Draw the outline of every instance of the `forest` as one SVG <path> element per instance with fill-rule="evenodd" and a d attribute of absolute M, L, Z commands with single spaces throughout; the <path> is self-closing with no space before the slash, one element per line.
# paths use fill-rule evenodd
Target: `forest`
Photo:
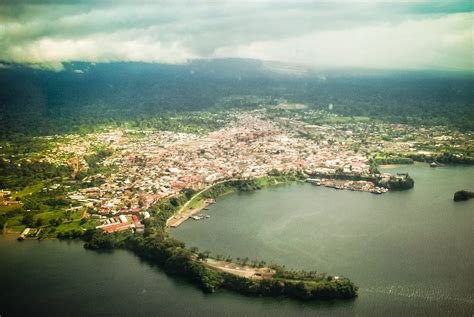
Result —
<path fill-rule="evenodd" d="M 175 125 L 170 118 L 178 113 L 204 111 L 213 113 L 232 108 L 252 109 L 262 104 L 271 104 L 283 99 L 292 102 L 303 103 L 315 109 L 328 109 L 328 105 L 332 103 L 332 112 L 348 116 L 364 116 L 388 121 L 418 125 L 448 125 L 463 130 L 474 130 L 474 109 L 473 104 L 474 78 L 471 73 L 396 71 L 389 72 L 364 70 L 350 71 L 312 71 L 300 76 L 272 72 L 264 68 L 261 62 L 252 60 L 226 59 L 209 61 L 196 61 L 180 65 L 170 65 L 139 63 L 67 63 L 63 71 L 55 72 L 47 70 L 27 68 L 12 64 L 4 64 L 0 71 L 0 139 L 5 138 L 75 132 L 91 132 L 103 125 L 117 125 L 134 122 L 137 127 L 159 128 Z M 220 122 L 210 117 L 207 123 L 216 125 Z M 193 120 L 189 118 L 184 126 L 192 125 Z"/>

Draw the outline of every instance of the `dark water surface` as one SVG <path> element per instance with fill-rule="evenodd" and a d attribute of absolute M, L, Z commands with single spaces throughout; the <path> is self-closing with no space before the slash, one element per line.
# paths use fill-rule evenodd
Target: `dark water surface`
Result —
<path fill-rule="evenodd" d="M 189 221 L 172 231 L 172 235 L 192 246 L 218 254 L 271 261 L 293 268 L 324 271 L 330 274 L 349 276 L 360 288 L 360 297 L 353 301 L 311 303 L 269 298 L 250 298 L 227 292 L 207 295 L 185 281 L 169 277 L 126 251 L 100 253 L 84 250 L 80 242 L 42 241 L 26 241 L 19 243 L 9 236 L 0 237 L 0 315 L 85 315 L 249 315 L 253 316 L 304 315 L 382 315 L 471 316 L 474 312 L 474 200 L 458 203 L 452 201 L 453 193 L 460 189 L 474 190 L 474 167 L 431 168 L 424 166 L 411 166 L 401 169 L 412 174 L 416 181 L 414 190 L 379 195 L 322 188 L 306 184 L 292 184 L 268 188 L 255 192 L 231 194 L 222 198 L 206 212 L 212 217 L 202 221 Z"/>

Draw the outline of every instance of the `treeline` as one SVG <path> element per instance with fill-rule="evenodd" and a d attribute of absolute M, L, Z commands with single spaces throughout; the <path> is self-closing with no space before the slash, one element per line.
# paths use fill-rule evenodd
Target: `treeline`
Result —
<path fill-rule="evenodd" d="M 270 172 L 268 176 L 263 176 L 258 178 L 252 179 L 247 179 L 227 181 L 213 186 L 201 194 L 201 198 L 210 198 L 214 199 L 220 196 L 233 191 L 250 191 L 262 189 L 262 188 L 280 183 L 303 180 L 304 176 L 299 172 L 291 172 L 281 173 L 277 172 Z"/>
<path fill-rule="evenodd" d="M 454 193 L 453 200 L 457 202 L 458 201 L 463 201 L 468 200 L 474 198 L 474 192 L 470 192 L 465 190 L 461 190 Z"/>
<path fill-rule="evenodd" d="M 362 181 L 360 180 L 367 181 L 374 181 L 376 177 L 372 176 L 364 176 L 360 174 L 356 173 L 345 173 L 341 171 L 336 171 L 336 173 L 330 174 L 326 173 L 312 172 L 309 173 L 309 176 L 313 178 L 323 178 L 332 179 L 343 180 Z"/>
<path fill-rule="evenodd" d="M 463 130 L 474 130 L 474 122 L 473 91 L 474 81 L 472 76 L 451 76 L 447 74 L 418 74 L 414 72 L 399 72 L 401 73 L 364 75 L 356 76 L 342 75 L 338 78 L 329 79 L 324 82 L 312 82 L 305 88 L 305 92 L 295 94 L 297 98 L 303 102 L 314 104 L 318 109 L 328 109 L 328 104 L 333 104 L 332 112 L 349 117 L 354 116 L 361 116 L 379 119 L 387 122 L 408 124 L 416 126 L 435 126 L 440 125 L 451 126 Z"/>
<path fill-rule="evenodd" d="M 157 115 L 151 116 L 142 116 L 135 119 L 129 123 L 127 123 L 130 127 L 147 130 L 169 131 L 191 133 L 202 133 L 217 130 L 224 127 L 229 121 L 229 117 L 221 113 L 213 113 L 202 111 L 200 112 L 187 112 L 175 113 L 163 112 Z"/>
<path fill-rule="evenodd" d="M 409 154 L 408 157 L 414 161 L 425 162 L 429 163 L 434 162 L 445 164 L 461 164 L 474 165 L 474 157 L 470 156 L 461 155 L 454 153 L 450 153 L 446 152 L 439 155 L 435 155 L 413 154 Z"/>
<path fill-rule="evenodd" d="M 364 176 L 359 174 L 349 173 L 344 173 L 340 171 L 335 171 L 337 172 L 333 174 L 321 173 L 309 173 L 309 176 L 313 178 L 323 178 L 344 180 L 361 181 L 361 180 L 374 182 L 378 186 L 382 186 L 394 190 L 404 190 L 413 188 L 414 184 L 414 180 L 408 174 L 404 174 L 395 176 L 393 175 L 387 180 L 382 179 L 381 174 L 377 171 L 372 175 L 368 176 Z"/>
<path fill-rule="evenodd" d="M 206 292 L 214 292 L 221 288 L 235 291 L 242 294 L 254 296 L 283 296 L 291 298 L 306 300 L 317 299 L 349 299 L 357 296 L 357 287 L 349 280 L 345 278 L 336 279 L 331 277 L 311 276 L 307 275 L 300 279 L 293 274 L 282 272 L 278 273 L 274 278 L 254 279 L 249 279 L 216 270 L 207 266 L 205 260 L 200 260 L 197 255 L 187 249 L 183 243 L 172 238 L 163 232 L 157 232 L 152 235 L 146 236 L 125 234 L 108 234 L 98 231 L 91 230 L 84 235 L 85 247 L 91 249 L 112 249 L 118 247 L 129 249 L 142 258 L 163 268 L 167 273 L 184 277 L 199 285 Z"/>
<path fill-rule="evenodd" d="M 427 163 L 435 162 L 445 164 L 465 164 L 470 165 L 474 164 L 474 158 L 471 152 L 463 153 L 446 151 L 440 154 L 428 154 L 409 153 L 395 154 L 380 155 L 383 153 L 373 153 L 371 156 L 371 161 L 377 164 L 413 164 L 414 161 L 421 162 L 429 162 Z"/>
<path fill-rule="evenodd" d="M 111 174 L 112 172 L 116 170 L 116 166 L 113 165 L 105 166 L 102 164 L 105 159 L 113 154 L 111 150 L 105 147 L 96 148 L 93 154 L 85 156 L 84 158 L 89 168 L 79 170 L 73 177 L 78 180 L 83 180 L 89 176 L 88 185 L 92 187 L 96 186 L 100 186 L 104 182 L 103 178 L 90 177 L 98 174 L 107 175 Z"/>
<path fill-rule="evenodd" d="M 232 108 L 251 109 L 263 104 L 270 104 L 276 100 L 303 103 L 318 109 L 328 109 L 328 105 L 333 104 L 331 112 L 350 117 L 367 117 L 415 125 L 448 125 L 467 130 L 474 130 L 473 81 L 472 75 L 454 74 L 420 74 L 412 72 L 358 74 L 331 72 L 324 74 L 325 79 L 321 80 L 321 74 L 295 77 L 268 72 L 259 61 L 236 60 L 198 62 L 182 65 L 166 65 L 137 63 L 79 64 L 66 64 L 66 71 L 54 72 L 17 67 L 0 70 L 0 138 L 9 138 L 18 135 L 48 135 L 58 133 L 83 133 L 93 131 L 110 124 L 118 126 L 130 123 L 140 128 L 146 128 L 200 131 L 208 126 L 212 129 L 220 126 L 221 122 L 212 116 L 196 119 L 190 116 L 180 121 L 161 114 L 223 110 Z M 81 74 L 73 71 L 78 67 L 85 71 Z"/>
<path fill-rule="evenodd" d="M 40 181 L 57 177 L 68 177 L 72 170 L 67 166 L 56 166 L 50 163 L 38 161 L 17 160 L 11 159 L 8 160 L 0 159 L 0 188 L 17 189 L 22 188 Z"/>
<path fill-rule="evenodd" d="M 185 194 L 181 194 L 181 195 L 159 199 L 158 201 L 149 208 L 149 212 L 154 216 L 155 222 L 150 224 L 149 226 L 145 226 L 147 230 L 151 230 L 156 229 L 162 231 L 166 228 L 166 221 L 190 198 Z"/>
<path fill-rule="evenodd" d="M 389 179 L 385 180 L 379 177 L 376 178 L 375 183 L 376 185 L 385 187 L 391 190 L 405 190 L 410 189 L 414 187 L 414 180 L 407 174 L 403 174 L 401 175 L 396 175 L 398 176 L 391 175 Z"/>
<path fill-rule="evenodd" d="M 375 163 L 379 165 L 392 164 L 413 164 L 414 162 L 414 160 L 413 159 L 408 157 L 394 156 L 389 156 L 391 157 L 375 157 L 374 159 Z"/>
<path fill-rule="evenodd" d="M 259 280 L 252 280 L 227 273 L 221 273 L 225 278 L 223 287 L 246 295 L 257 296 L 287 297 L 302 300 L 321 300 L 344 299 L 350 299 L 356 297 L 358 288 L 349 280 L 345 278 L 337 279 L 326 279 L 313 281 L 303 280 L 292 280 L 277 278 L 270 278 Z"/>
<path fill-rule="evenodd" d="M 112 151 L 106 148 L 99 148 L 101 149 L 97 149 L 95 153 L 84 157 L 85 160 L 90 168 L 94 169 L 100 167 L 100 163 L 106 158 L 112 155 L 113 153 Z"/>
<path fill-rule="evenodd" d="M 145 130 L 167 131 L 189 133 L 205 133 L 217 130 L 225 126 L 229 121 L 229 116 L 221 112 L 212 113 L 207 111 L 183 111 L 179 112 L 166 110 L 162 110 L 148 114 L 121 114 L 113 113 L 106 117 L 103 113 L 98 114 L 92 113 L 85 113 L 72 116 L 59 115 L 55 116 L 45 116 L 37 114 L 25 117 L 24 114 L 0 114 L 0 118 L 7 124 L 0 126 L 0 140 L 4 139 L 17 144 L 22 142 L 26 142 L 35 136 L 70 134 L 85 134 L 105 131 L 109 128 L 119 128 Z M 15 126 L 10 126 L 8 122 L 15 122 Z"/>

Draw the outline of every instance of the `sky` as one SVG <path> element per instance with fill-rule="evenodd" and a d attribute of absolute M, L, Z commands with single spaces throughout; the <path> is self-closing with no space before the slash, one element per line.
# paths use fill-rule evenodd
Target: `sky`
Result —
<path fill-rule="evenodd" d="M 294 63 L 324 68 L 419 69 L 474 71 L 473 42 L 474 0 L 383 0 L 352 1 L 346 0 L 318 1 L 134 1 L 46 0 L 40 1 L 0 0 L 0 61 L 57 69 L 61 69 L 63 62 L 79 61 L 96 62 L 131 61 L 166 63 L 185 63 L 191 59 L 224 58 L 247 58 Z"/>

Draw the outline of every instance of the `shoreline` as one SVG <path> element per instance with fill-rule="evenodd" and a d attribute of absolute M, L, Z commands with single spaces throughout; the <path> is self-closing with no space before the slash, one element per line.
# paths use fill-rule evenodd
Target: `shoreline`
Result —
<path fill-rule="evenodd" d="M 382 169 L 390 169 L 407 167 L 414 166 L 420 166 L 418 167 L 428 166 L 429 168 L 430 163 L 421 161 L 414 161 L 413 163 L 409 164 L 379 164 L 378 167 L 380 167 Z M 449 166 L 461 165 L 463 164 L 449 164 Z"/>
<path fill-rule="evenodd" d="M 279 176 L 268 176 L 262 176 L 248 180 L 242 180 L 232 179 L 220 181 L 201 190 L 188 200 L 180 210 L 172 215 L 166 220 L 165 229 L 174 228 L 178 227 L 194 215 L 200 212 L 207 207 L 215 202 L 216 199 L 232 192 L 239 191 L 233 183 L 252 182 L 257 182 L 260 180 L 267 180 L 263 186 L 250 190 L 256 190 L 266 187 L 279 185 L 294 182 L 302 182 L 309 183 L 315 186 L 322 186 L 328 188 L 332 188 L 340 190 L 345 190 L 362 192 L 374 194 L 382 194 L 388 192 L 390 188 L 379 185 L 373 181 L 361 180 L 340 179 L 335 177 L 329 177 L 329 175 L 315 183 L 314 181 L 309 181 L 308 177 L 301 177 L 282 181 L 278 179 Z M 212 203 L 206 202 L 206 198 L 199 202 L 198 206 L 187 210 L 187 205 L 207 192 L 217 186 L 230 183 L 233 189 L 218 195 L 212 198 L 213 202 Z"/>
<path fill-rule="evenodd" d="M 265 176 L 250 180 L 229 180 L 214 184 L 198 192 L 187 201 L 181 200 L 181 204 L 175 205 L 170 201 L 157 208 L 154 214 L 164 216 L 170 213 L 169 219 L 163 218 L 163 222 L 157 221 L 153 226 L 157 233 L 161 231 L 166 234 L 152 234 L 147 236 L 126 234 L 109 234 L 96 230 L 91 231 L 83 237 L 85 249 L 101 250 L 125 249 L 163 268 L 168 274 L 185 276 L 192 282 L 197 284 L 206 292 L 212 293 L 220 289 L 224 289 L 250 296 L 284 297 L 301 300 L 318 300 L 351 299 L 357 297 L 358 288 L 347 278 L 341 277 L 331 278 L 318 274 L 310 275 L 304 271 L 289 271 L 282 267 L 275 265 L 250 266 L 243 262 L 222 261 L 212 257 L 208 254 L 195 252 L 185 247 L 184 243 L 167 236 L 168 220 L 177 214 L 168 207 L 174 207 L 178 214 L 188 216 L 201 210 L 214 199 L 231 192 L 240 191 L 251 191 L 271 186 L 294 182 L 303 182 L 302 175 L 296 174 L 274 176 Z M 190 205 L 194 207 L 189 210 Z"/>
<path fill-rule="evenodd" d="M 237 191 L 240 189 L 234 188 L 232 191 L 228 191 L 213 198 L 211 198 L 212 202 L 210 201 L 206 202 L 206 198 L 203 199 L 196 208 L 186 209 L 188 207 L 184 206 L 177 212 L 167 219 L 166 224 L 166 229 L 172 228 L 176 228 L 182 224 L 192 216 L 198 213 L 216 202 L 216 199 Z M 254 189 L 255 190 L 271 186 L 275 186 L 300 181 L 295 179 L 284 181 L 279 181 L 271 176 L 263 176 L 248 180 L 239 180 L 233 179 L 221 181 L 209 186 L 204 189 L 200 191 L 188 200 L 186 204 L 191 203 L 195 199 L 199 199 L 199 196 L 216 186 L 223 184 L 235 182 L 256 181 L 266 178 L 270 178 L 272 182 L 264 185 L 263 187 Z"/>
<path fill-rule="evenodd" d="M 198 213 L 204 209 L 208 206 L 212 204 L 213 203 L 209 203 L 201 202 L 201 203 L 198 207 L 186 210 L 178 213 L 170 217 L 166 222 L 166 227 L 169 228 L 176 228 L 194 215 Z"/>
<path fill-rule="evenodd" d="M 282 296 L 290 298 L 305 300 L 348 299 L 357 297 L 358 288 L 348 278 L 340 277 L 334 278 L 330 277 L 326 279 L 320 275 L 309 276 L 303 271 L 288 271 L 284 268 L 276 265 L 270 266 L 254 267 L 241 263 L 223 261 L 209 256 L 206 252 L 198 253 L 186 248 L 184 243 L 167 237 L 167 232 L 170 227 L 177 227 L 192 216 L 205 208 L 217 198 L 229 193 L 239 191 L 253 191 L 262 188 L 296 182 L 303 183 L 307 178 L 306 174 L 299 172 L 290 173 L 281 175 L 267 175 L 252 179 L 237 180 L 233 179 L 225 180 L 212 184 L 196 193 L 188 199 L 183 193 L 176 197 L 171 197 L 157 205 L 153 215 L 158 219 L 151 227 L 162 232 L 166 235 L 154 234 L 148 236 L 124 234 L 113 235 L 95 230 L 82 236 L 85 248 L 96 250 L 127 249 L 139 256 L 150 260 L 172 274 L 183 275 L 200 285 L 204 291 L 212 293 L 221 288 L 252 296 Z M 268 290 L 268 284 L 273 286 Z"/>

